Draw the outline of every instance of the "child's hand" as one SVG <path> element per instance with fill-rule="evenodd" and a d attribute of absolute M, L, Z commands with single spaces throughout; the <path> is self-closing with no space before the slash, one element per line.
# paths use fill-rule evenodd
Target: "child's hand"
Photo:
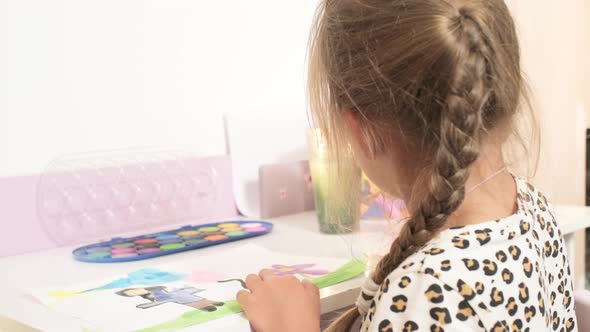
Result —
<path fill-rule="evenodd" d="M 237 300 L 242 307 L 255 332 L 288 332 L 292 331 L 303 332 L 320 332 L 320 308 L 319 289 L 307 279 L 302 282 L 292 276 L 277 276 L 270 270 L 262 270 L 259 275 L 251 274 L 246 279 L 246 285 L 250 291 L 243 290 L 237 293 Z"/>

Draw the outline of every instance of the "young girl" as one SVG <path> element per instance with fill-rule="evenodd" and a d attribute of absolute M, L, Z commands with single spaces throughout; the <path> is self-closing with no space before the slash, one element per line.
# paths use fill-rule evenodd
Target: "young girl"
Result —
<path fill-rule="evenodd" d="M 412 214 L 397 239 L 364 284 L 356 306 L 329 327 L 328 331 L 347 331 L 360 316 L 362 331 L 576 331 L 571 279 L 564 246 L 551 205 L 537 189 L 507 172 L 502 146 L 515 130 L 515 121 L 524 97 L 525 85 L 521 73 L 519 48 L 513 20 L 503 0 L 323 0 L 312 37 L 310 79 L 312 110 L 332 147 L 352 147 L 358 162 L 366 174 L 383 190 L 406 201 Z M 248 291 L 238 293 L 238 299 L 256 332 L 319 331 L 319 293 L 310 283 L 275 276 L 268 270 L 247 278 Z"/>

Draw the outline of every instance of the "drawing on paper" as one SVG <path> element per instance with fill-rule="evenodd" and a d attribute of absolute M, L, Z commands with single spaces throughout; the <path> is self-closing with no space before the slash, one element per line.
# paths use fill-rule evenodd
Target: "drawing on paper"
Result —
<path fill-rule="evenodd" d="M 155 287 L 135 288 L 129 288 L 116 292 L 117 295 L 128 297 L 134 297 L 138 296 L 150 302 L 136 305 L 136 307 L 140 309 L 147 309 L 156 307 L 168 303 L 172 303 L 181 304 L 196 309 L 209 312 L 218 310 L 216 308 L 224 305 L 224 303 L 220 301 L 213 301 L 197 295 L 196 294 L 205 290 L 188 286 L 176 289 L 168 289 L 164 286 L 153 286 Z"/>
<path fill-rule="evenodd" d="M 272 252 L 253 245 L 249 245 L 223 254 L 208 256 L 195 261 L 179 261 L 172 264 L 143 269 L 106 279 L 87 281 L 56 288 L 32 290 L 31 294 L 53 311 L 83 320 L 86 327 L 90 326 L 97 331 L 130 331 L 163 332 L 206 323 L 202 328 L 196 328 L 194 331 L 227 330 L 227 324 L 244 324 L 245 330 L 249 326 L 247 321 L 236 315 L 242 311 L 235 297 L 238 291 L 247 288 L 244 280 L 247 273 L 255 273 L 265 268 L 270 269 L 279 275 L 293 275 L 299 278 L 308 279 L 321 288 L 335 284 L 357 276 L 364 272 L 364 265 L 356 261 L 350 262 L 341 258 L 294 256 Z M 233 319 L 220 319 L 232 315 Z"/>
<path fill-rule="evenodd" d="M 129 273 L 126 277 L 119 278 L 100 286 L 80 291 L 57 290 L 49 291 L 48 295 L 58 300 L 63 300 L 80 294 L 105 290 L 126 288 L 138 285 L 144 286 L 148 286 L 183 280 L 186 276 L 183 274 L 174 273 L 151 268 L 146 268 Z"/>

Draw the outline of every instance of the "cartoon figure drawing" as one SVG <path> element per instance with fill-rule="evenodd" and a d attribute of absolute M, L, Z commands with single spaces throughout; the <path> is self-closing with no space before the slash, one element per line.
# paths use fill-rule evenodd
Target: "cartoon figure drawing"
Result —
<path fill-rule="evenodd" d="M 206 299 L 195 294 L 205 290 L 192 287 L 183 287 L 183 288 L 167 290 L 166 287 L 160 286 L 153 286 L 155 287 L 129 288 L 116 292 L 117 295 L 128 297 L 134 297 L 139 296 L 151 302 L 137 305 L 136 307 L 140 309 L 148 309 L 167 303 L 175 303 L 185 305 L 200 310 L 210 312 L 216 311 L 218 307 L 224 306 L 224 302 L 214 301 Z"/>

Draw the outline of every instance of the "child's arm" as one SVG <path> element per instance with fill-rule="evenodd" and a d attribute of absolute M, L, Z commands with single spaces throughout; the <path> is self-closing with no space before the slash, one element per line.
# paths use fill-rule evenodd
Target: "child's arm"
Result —
<path fill-rule="evenodd" d="M 286 332 L 320 332 L 320 306 L 319 289 L 307 279 L 302 282 L 293 276 L 279 277 L 269 270 L 262 270 L 259 275 L 249 275 L 246 279 L 246 285 L 250 291 L 242 290 L 237 294 L 237 298 L 253 328 L 257 332 L 273 332 L 277 331 Z"/>

